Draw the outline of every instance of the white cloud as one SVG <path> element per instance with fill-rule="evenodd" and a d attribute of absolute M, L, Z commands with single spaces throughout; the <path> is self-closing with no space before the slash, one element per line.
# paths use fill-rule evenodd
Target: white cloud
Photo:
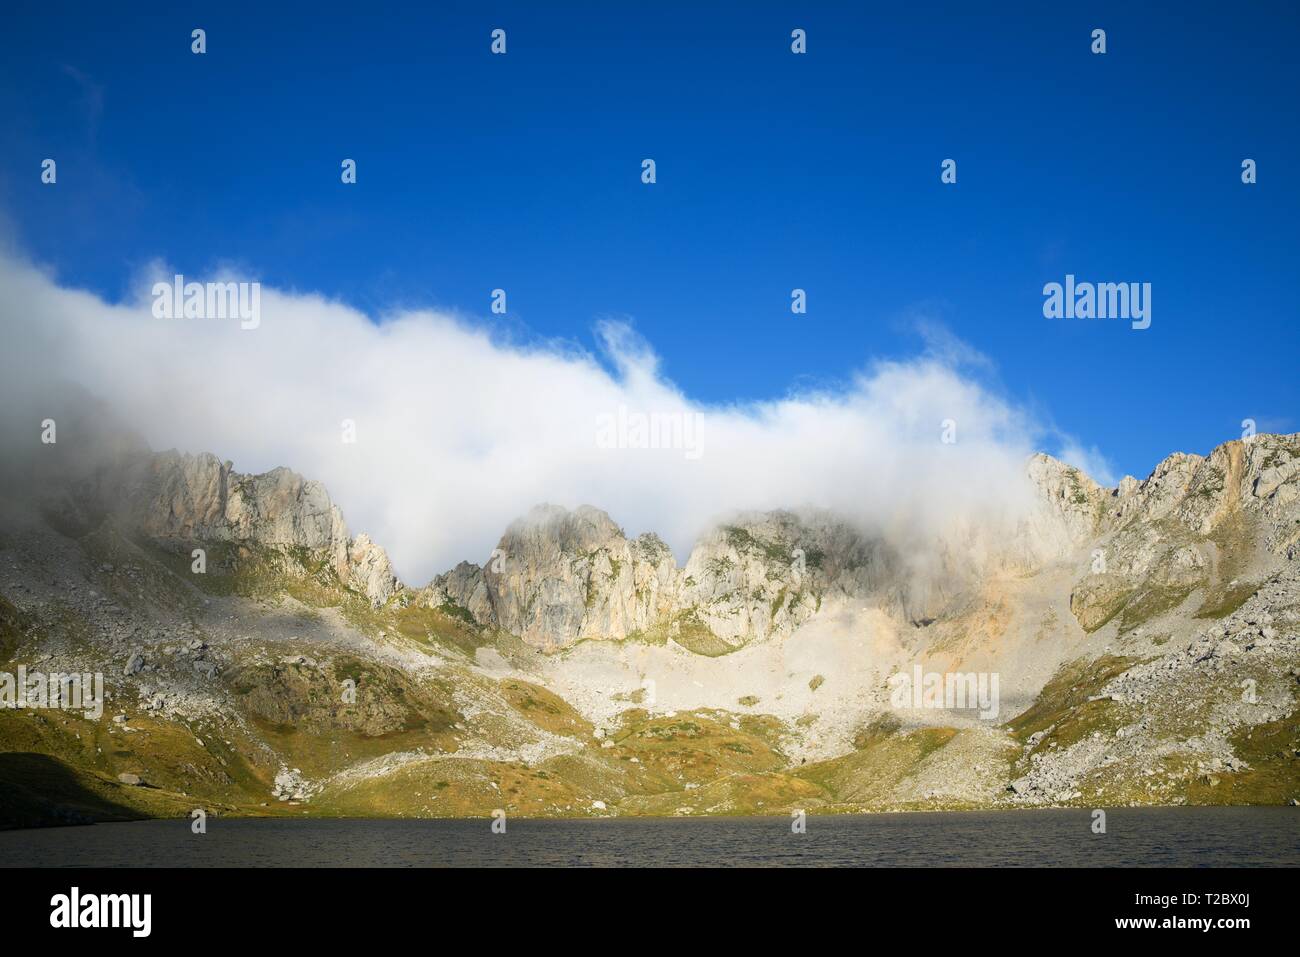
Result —
<path fill-rule="evenodd" d="M 402 312 L 379 320 L 316 295 L 262 290 L 260 328 L 245 332 L 235 320 L 159 320 L 150 315 L 147 280 L 138 303 L 110 304 L 87 292 L 62 288 L 47 275 L 14 259 L 0 258 L 5 408 L 23 407 L 9 400 L 60 378 L 77 383 L 104 399 L 154 447 L 214 452 L 245 472 L 285 465 L 324 482 L 355 532 L 365 531 L 388 549 L 402 577 L 419 584 L 463 558 L 484 561 L 507 522 L 540 501 L 602 506 L 631 534 L 657 530 L 682 558 L 703 528 L 731 510 L 813 506 L 833 508 L 918 547 L 978 516 L 1015 511 L 1024 504 L 1023 460 L 1034 448 L 1039 429 L 1023 411 L 961 372 L 972 356 L 964 345 L 930 331 L 931 348 L 913 361 L 870 363 L 845 386 L 755 403 L 710 406 L 691 400 L 662 376 L 654 349 L 626 324 L 604 323 L 597 329 L 609 362 L 567 346 L 523 345 L 497 340 L 470 322 L 427 310 Z M 617 416 L 621 407 L 629 414 L 700 415 L 700 457 L 679 449 L 599 448 L 598 416 Z M 357 444 L 340 441 L 343 419 L 356 421 Z M 956 444 L 939 441 L 947 418 L 956 421 Z"/>
<path fill-rule="evenodd" d="M 1115 487 L 1118 483 L 1118 478 L 1112 465 L 1101 450 L 1094 445 L 1086 446 L 1069 437 L 1064 437 L 1056 457 L 1067 463 L 1080 469 L 1100 484 L 1107 487 Z"/>

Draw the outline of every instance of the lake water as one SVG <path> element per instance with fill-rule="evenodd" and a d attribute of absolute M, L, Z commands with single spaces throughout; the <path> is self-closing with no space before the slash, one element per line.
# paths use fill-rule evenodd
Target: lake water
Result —
<path fill-rule="evenodd" d="M 209 820 L 206 835 L 193 835 L 186 821 L 155 821 L 0 832 L 0 866 L 359 866 L 363 867 L 496 866 L 1208 866 L 1300 866 L 1300 808 L 1213 808 L 1108 809 L 1106 834 L 1093 834 L 1091 811 L 1078 809 L 886 814 L 808 818 L 805 834 L 792 834 L 789 818 L 510 820 L 505 834 L 492 834 L 488 820 Z"/>

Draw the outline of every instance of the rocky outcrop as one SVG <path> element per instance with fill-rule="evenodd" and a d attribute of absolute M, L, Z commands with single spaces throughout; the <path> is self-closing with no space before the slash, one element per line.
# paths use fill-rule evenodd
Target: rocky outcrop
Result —
<path fill-rule="evenodd" d="M 718 638 L 733 648 L 753 640 L 785 637 L 818 612 L 825 598 L 855 598 L 874 592 L 885 601 L 891 597 L 906 605 L 901 593 L 886 597 L 883 586 L 896 579 L 897 565 L 879 541 L 870 538 L 829 513 L 816 511 L 800 514 L 778 511 L 741 515 L 705 534 L 695 546 L 685 564 L 672 608 L 675 614 L 688 614 L 705 625 Z"/>
<path fill-rule="evenodd" d="M 683 625 L 704 630 L 727 647 L 787 635 L 817 612 L 824 595 L 849 596 L 865 592 L 872 568 L 882 568 L 879 550 L 847 526 L 826 514 L 807 519 L 785 512 L 743 515 L 703 536 L 681 569 L 665 543 L 652 533 L 629 539 L 605 512 L 586 505 L 573 511 L 547 504 L 509 526 L 486 569 L 466 563 L 435 579 L 421 596 L 421 602 L 436 607 L 446 604 L 468 610 L 478 624 L 510 632 L 541 648 L 555 650 L 585 639 L 621 640 L 641 634 L 679 636 Z"/>
<path fill-rule="evenodd" d="M 624 638 L 647 628 L 667 610 L 675 581 L 675 563 L 666 545 L 653 534 L 629 540 L 605 512 L 587 505 L 572 511 L 549 505 L 538 507 L 508 528 L 482 575 L 493 624 L 538 646 L 550 649 L 564 647 L 584 638 Z"/>
<path fill-rule="evenodd" d="M 348 544 L 347 585 L 369 598 L 373 605 L 382 605 L 396 592 L 400 585 L 385 550 L 363 533 Z"/>
<path fill-rule="evenodd" d="M 1109 493 L 1093 550 L 1090 570 L 1076 582 L 1070 605 L 1084 630 L 1095 630 L 1127 607 L 1131 623 L 1145 614 L 1167 611 L 1193 592 L 1225 593 L 1238 584 L 1234 578 L 1256 564 L 1257 542 L 1273 555 L 1293 561 L 1300 553 L 1300 435 L 1259 435 L 1222 444 L 1206 456 L 1176 453 L 1161 461 L 1143 482 L 1127 477 Z"/>
<path fill-rule="evenodd" d="M 330 552 L 342 567 L 346 564 L 348 537 L 341 514 L 320 482 L 310 481 L 283 467 L 256 476 L 234 473 L 231 462 L 222 462 L 211 454 L 185 455 L 171 451 L 154 456 L 147 474 L 138 487 L 130 491 L 127 505 L 136 526 L 151 537 L 162 539 L 249 541 L 276 546 L 294 546 Z"/>
<path fill-rule="evenodd" d="M 443 609 L 461 617 L 467 617 L 476 623 L 489 628 L 497 628 L 497 623 L 482 567 L 469 562 L 461 562 L 452 570 L 436 577 L 417 597 L 417 604 Z"/>
<path fill-rule="evenodd" d="M 787 634 L 817 611 L 818 602 L 812 597 L 811 576 L 817 572 L 824 555 L 813 549 L 811 566 L 807 549 L 798 546 L 798 523 L 788 514 L 776 513 L 770 516 L 750 516 L 711 531 L 695 546 L 685 566 L 673 610 L 693 614 L 710 632 L 731 647 L 779 634 Z"/>
<path fill-rule="evenodd" d="M 322 484 L 281 467 L 258 475 L 241 474 L 212 454 L 190 455 L 170 451 L 151 456 L 146 466 L 122 480 L 121 509 L 130 525 L 155 540 L 191 543 L 210 541 L 252 543 L 285 552 L 303 548 L 314 557 L 328 562 L 342 583 L 365 595 L 376 606 L 388 600 L 400 586 L 385 551 L 364 535 L 351 539 L 341 513 Z"/>
<path fill-rule="evenodd" d="M 1127 477 L 1112 495 L 1114 504 L 1108 517 L 1110 528 L 1121 528 L 1135 522 L 1151 524 L 1170 519 L 1190 532 L 1204 536 L 1243 513 L 1262 519 L 1271 525 L 1270 544 L 1275 552 L 1282 552 L 1296 541 L 1295 507 L 1300 500 L 1300 433 L 1288 435 L 1259 435 L 1223 443 L 1206 456 L 1175 453 L 1159 463 L 1148 478 L 1140 482 Z"/>
<path fill-rule="evenodd" d="M 1077 468 L 1068 465 L 1049 455 L 1039 453 L 1030 459 L 1027 470 L 1030 480 L 1038 491 L 1044 504 L 1058 516 L 1072 543 L 1086 542 L 1101 530 L 1109 492 Z"/>

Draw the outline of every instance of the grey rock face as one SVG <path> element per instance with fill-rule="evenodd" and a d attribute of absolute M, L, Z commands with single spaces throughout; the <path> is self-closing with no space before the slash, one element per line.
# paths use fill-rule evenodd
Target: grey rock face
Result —
<path fill-rule="evenodd" d="M 1085 629 L 1097 627 L 1127 603 L 1170 600 L 1211 585 L 1218 567 L 1248 558 L 1259 541 L 1270 553 L 1293 561 L 1300 549 L 1300 435 L 1256 435 L 1249 439 L 1224 443 L 1206 457 L 1177 453 L 1160 462 L 1148 478 L 1140 482 L 1127 478 L 1108 497 L 1095 544 L 1104 558 L 1104 568 L 1095 567 L 1076 583 L 1070 607 Z"/>
<path fill-rule="evenodd" d="M 367 596 L 375 606 L 382 605 L 400 587 L 385 550 L 363 533 L 359 535 L 348 544 L 347 579 L 349 586 Z"/>
<path fill-rule="evenodd" d="M 680 570 L 664 541 L 649 533 L 630 540 L 606 513 L 587 505 L 571 512 L 556 506 L 541 506 L 510 526 L 485 570 L 465 563 L 434 581 L 421 600 L 432 606 L 449 603 L 468 610 L 479 624 L 508 631 L 539 647 L 554 651 L 585 639 L 624 639 L 642 633 L 678 634 L 685 618 L 731 647 L 789 633 L 817 612 L 823 593 L 856 594 L 866 587 L 869 567 L 881 560 L 863 538 L 827 516 L 809 524 L 791 513 L 751 514 L 714 530 L 699 542 Z"/>
<path fill-rule="evenodd" d="M 363 534 L 351 540 L 340 510 L 334 505 L 323 485 L 281 467 L 259 475 L 240 474 L 211 454 L 185 455 L 171 451 L 152 456 L 147 466 L 127 483 L 124 499 L 129 521 L 146 535 L 159 540 L 185 542 L 250 542 L 280 550 L 303 548 L 328 560 L 342 582 L 362 593 L 375 605 L 383 604 L 400 587 L 385 551 Z"/>
<path fill-rule="evenodd" d="M 1120 487 L 1128 493 L 1114 496 L 1117 502 L 1108 515 L 1109 528 L 1121 528 L 1135 521 L 1152 523 L 1169 518 L 1192 533 L 1207 535 L 1242 511 L 1269 524 L 1269 546 L 1277 554 L 1300 540 L 1300 532 L 1294 521 L 1295 507 L 1300 498 L 1300 435 L 1259 435 L 1222 444 L 1205 457 L 1177 452 L 1162 461 L 1145 481 Z"/>
<path fill-rule="evenodd" d="M 1080 470 L 1041 452 L 1031 458 L 1027 469 L 1030 480 L 1038 490 L 1044 502 L 1060 517 L 1072 543 L 1084 542 L 1095 535 L 1101 528 L 1108 492 Z"/>
<path fill-rule="evenodd" d="M 418 603 L 435 608 L 446 608 L 457 614 L 466 614 L 474 621 L 487 627 L 498 627 L 482 567 L 469 562 L 461 562 L 452 570 L 436 577 L 419 595 Z"/>
<path fill-rule="evenodd" d="M 482 573 L 495 625 L 542 648 L 559 648 L 585 638 L 623 638 L 648 628 L 667 610 L 676 571 L 671 553 L 659 538 L 648 534 L 631 542 L 605 512 L 586 505 L 572 512 L 556 506 L 540 506 L 509 527 L 498 545 L 499 556 Z"/>
<path fill-rule="evenodd" d="M 674 612 L 691 614 L 728 645 L 738 646 L 752 640 L 784 636 L 816 614 L 827 592 L 847 596 L 866 594 L 883 565 L 883 559 L 864 537 L 824 513 L 801 517 L 789 512 L 744 515 L 706 534 L 694 548 L 684 567 L 673 605 Z"/>

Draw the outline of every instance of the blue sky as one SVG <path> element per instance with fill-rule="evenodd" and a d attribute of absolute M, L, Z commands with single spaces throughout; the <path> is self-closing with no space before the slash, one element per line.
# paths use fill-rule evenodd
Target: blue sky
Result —
<path fill-rule="evenodd" d="M 422 4 L 270 9 L 263 5 L 9 4 L 0 45 L 0 217 L 19 251 L 54 269 L 60 282 L 123 299 L 148 263 L 160 259 L 189 274 L 235 263 L 273 286 L 321 292 L 374 314 L 411 304 L 454 309 L 524 337 L 565 338 L 592 349 L 598 319 L 627 317 L 661 355 L 663 372 L 692 397 L 709 402 L 757 399 L 847 378 L 871 359 L 915 354 L 918 321 L 939 322 L 993 362 L 975 371 L 1082 443 L 1099 447 L 1118 473 L 1144 474 L 1170 450 L 1208 451 L 1254 417 L 1262 431 L 1298 430 L 1296 265 L 1300 150 L 1296 104 L 1300 16 L 1290 5 L 1126 4 L 918 5 L 867 12 L 854 4 L 744 4 Z M 1152 283 L 1152 326 L 1044 319 L 1041 287 L 1069 272 L 1082 279 Z M 40 185 L 40 159 L 58 160 L 58 190 Z M 489 291 L 508 290 L 510 316 L 489 315 Z M 808 290 L 808 315 L 789 313 L 791 288 Z M 507 29 L 508 55 L 490 55 L 489 32 Z M 207 29 L 208 53 L 190 54 L 190 29 Z M 340 184 L 342 158 L 358 160 L 358 184 Z M 807 29 L 809 53 L 790 54 L 792 28 Z M 1089 53 L 1092 28 L 1107 29 L 1107 55 Z M 940 184 L 940 161 L 957 159 L 958 184 Z M 1259 183 L 1241 184 L 1240 162 L 1257 160 Z M 644 157 L 657 160 L 658 183 L 639 182 Z"/>

